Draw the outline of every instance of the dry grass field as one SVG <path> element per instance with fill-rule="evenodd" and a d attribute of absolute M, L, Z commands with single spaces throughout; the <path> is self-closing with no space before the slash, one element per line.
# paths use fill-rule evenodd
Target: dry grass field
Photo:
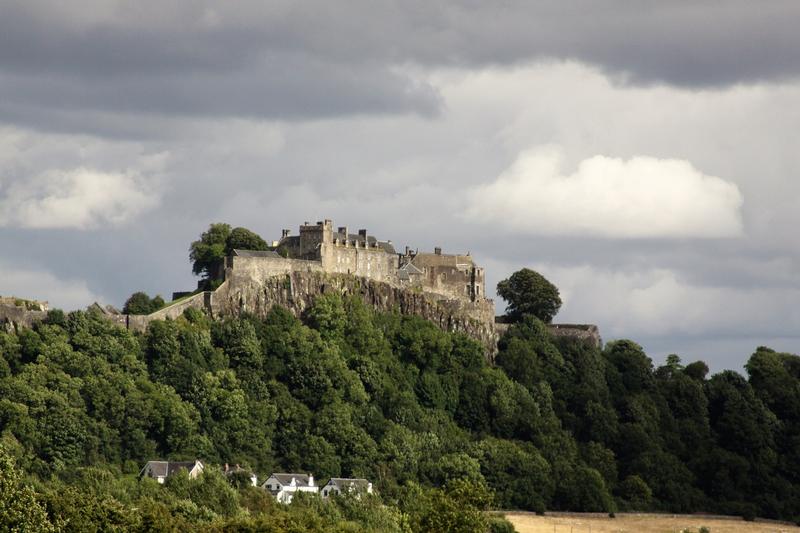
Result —
<path fill-rule="evenodd" d="M 676 533 L 684 531 L 694 533 L 698 533 L 700 527 L 705 526 L 712 533 L 791 533 L 800 532 L 800 527 L 781 524 L 761 522 L 746 522 L 741 520 L 697 517 L 689 515 L 619 515 L 615 518 L 576 515 L 562 516 L 538 516 L 534 514 L 518 513 L 510 513 L 505 515 L 508 520 L 512 522 L 519 533 Z"/>

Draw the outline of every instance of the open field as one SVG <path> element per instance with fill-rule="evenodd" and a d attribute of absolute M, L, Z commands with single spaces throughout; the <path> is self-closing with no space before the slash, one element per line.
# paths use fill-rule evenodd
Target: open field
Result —
<path fill-rule="evenodd" d="M 507 513 L 506 518 L 513 523 L 518 533 L 677 533 L 685 530 L 697 533 L 702 525 L 707 527 L 711 533 L 779 533 L 800 532 L 800 527 L 778 523 L 760 522 L 746 522 L 740 519 L 710 518 L 688 515 L 620 514 L 615 519 L 597 515 L 557 515 L 539 516 L 527 513 Z"/>

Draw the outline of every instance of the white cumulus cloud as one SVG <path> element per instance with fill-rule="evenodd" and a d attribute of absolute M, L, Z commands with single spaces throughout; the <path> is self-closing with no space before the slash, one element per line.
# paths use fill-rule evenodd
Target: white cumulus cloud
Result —
<path fill-rule="evenodd" d="M 50 170 L 29 179 L 14 181 L 4 188 L 0 181 L 0 226 L 34 228 L 69 228 L 86 229 L 108 224 L 117 225 L 158 204 L 158 195 L 138 176 L 121 173 L 110 173 L 83 167 L 70 170 Z"/>
<path fill-rule="evenodd" d="M 599 155 L 581 161 L 573 173 L 565 173 L 562 151 L 555 147 L 542 147 L 522 152 L 514 163 L 492 183 L 474 188 L 468 193 L 468 216 L 525 233 L 543 235 L 582 235 L 618 238 L 711 238 L 740 236 L 743 230 L 741 211 L 743 198 L 737 186 L 718 177 L 703 174 L 688 161 L 639 156 L 627 160 Z"/>

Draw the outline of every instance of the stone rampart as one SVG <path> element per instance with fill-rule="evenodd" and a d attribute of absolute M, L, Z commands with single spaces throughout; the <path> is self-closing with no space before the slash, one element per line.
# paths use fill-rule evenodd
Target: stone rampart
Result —
<path fill-rule="evenodd" d="M 584 341 L 595 347 L 602 348 L 602 340 L 598 326 L 591 324 L 546 324 L 547 330 L 553 337 L 560 338 L 569 338 Z M 495 327 L 498 335 L 500 338 L 506 333 L 512 324 L 504 321 L 504 317 L 496 317 Z"/>
<path fill-rule="evenodd" d="M 398 266 L 397 256 L 393 254 L 387 254 L 382 248 L 375 246 L 352 246 L 344 244 L 323 244 L 321 250 L 322 265 L 325 271 L 333 273 L 351 274 L 381 281 L 388 281 L 396 277 L 395 272 Z"/>
<path fill-rule="evenodd" d="M 29 309 L 24 305 L 18 305 L 12 302 L 6 302 L 4 301 L 0 303 L 0 328 L 10 332 L 22 327 L 29 328 L 35 323 L 45 319 L 47 315 L 47 311 L 36 309 Z"/>
<path fill-rule="evenodd" d="M 602 340 L 599 329 L 596 325 L 590 324 L 548 324 L 548 331 L 555 337 L 565 337 L 584 341 L 595 347 L 602 348 Z"/>
<path fill-rule="evenodd" d="M 226 259 L 225 278 L 226 282 L 236 285 L 269 278 L 278 275 L 284 275 L 294 271 L 305 272 L 323 272 L 323 264 L 319 261 L 274 257 L 253 257 L 231 256 Z"/>

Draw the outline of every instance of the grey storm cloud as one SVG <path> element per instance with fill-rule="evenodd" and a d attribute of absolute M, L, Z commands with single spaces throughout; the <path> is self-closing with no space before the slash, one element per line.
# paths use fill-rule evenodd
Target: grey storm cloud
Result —
<path fill-rule="evenodd" d="M 164 294 L 194 288 L 186 247 L 213 221 L 249 227 L 269 240 L 305 221 L 328 218 L 413 247 L 472 253 L 487 270 L 487 290 L 522 265 L 538 269 L 562 288 L 566 303 L 558 320 L 598 322 L 606 339 L 627 335 L 644 344 L 656 359 L 673 351 L 708 360 L 714 368 L 736 368 L 759 343 L 796 351 L 800 312 L 796 310 L 800 249 L 795 230 L 800 223 L 797 136 L 800 126 L 800 42 L 798 2 L 537 1 L 455 2 L 364 0 L 348 2 L 143 0 L 135 2 L 28 0 L 0 0 L 0 249 L 0 293 L 48 299 L 56 306 L 79 307 L 96 300 L 119 305 L 135 290 Z M 524 155 L 551 146 L 563 153 L 564 162 L 544 172 Z M 621 207 L 599 201 L 605 196 L 624 201 Z M 637 181 L 652 183 L 633 195 Z"/>
<path fill-rule="evenodd" d="M 800 7 L 796 2 L 761 2 L 756 9 L 748 1 L 714 2 L 426 2 L 363 1 L 344 4 L 325 2 L 235 2 L 144 1 L 135 3 L 22 1 L 6 0 L 0 3 L 0 113 L 8 119 L 38 123 L 41 110 L 135 114 L 214 116 L 291 119 L 386 113 L 436 114 L 443 106 L 435 87 L 414 79 L 404 68 L 505 66 L 546 60 L 575 60 L 596 66 L 621 83 L 707 87 L 796 77 L 800 71 L 800 40 L 796 28 Z"/>

